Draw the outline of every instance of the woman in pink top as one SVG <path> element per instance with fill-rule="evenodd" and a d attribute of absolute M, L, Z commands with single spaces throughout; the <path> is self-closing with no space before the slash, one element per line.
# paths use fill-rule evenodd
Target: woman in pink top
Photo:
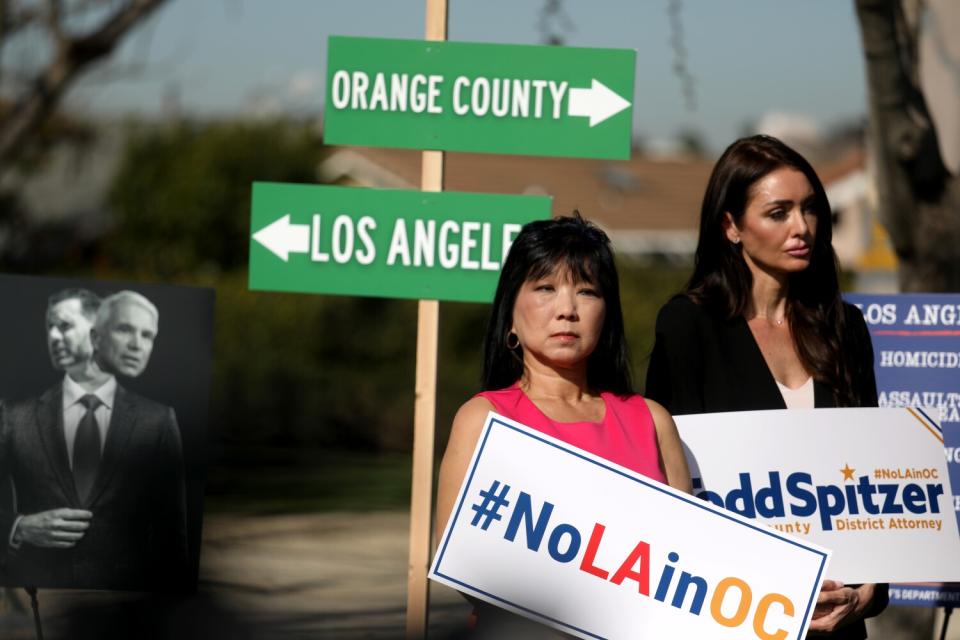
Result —
<path fill-rule="evenodd" d="M 443 532 L 488 412 L 493 410 L 512 419 L 681 490 L 691 492 L 690 476 L 674 421 L 662 406 L 633 393 L 620 301 L 618 278 L 608 238 L 601 230 L 576 216 L 533 222 L 524 226 L 511 248 L 501 273 L 486 334 L 482 384 L 484 391 L 466 402 L 456 414 L 440 470 L 438 493 L 438 531 Z"/>

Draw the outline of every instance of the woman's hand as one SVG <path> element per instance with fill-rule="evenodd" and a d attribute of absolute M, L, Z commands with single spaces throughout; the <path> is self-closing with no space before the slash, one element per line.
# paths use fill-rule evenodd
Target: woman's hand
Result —
<path fill-rule="evenodd" d="M 839 628 L 862 618 L 874 595 L 876 584 L 864 584 L 857 587 L 845 587 L 841 581 L 825 580 L 822 585 L 813 614 L 809 629 L 810 633 L 815 635 L 833 632 Z"/>

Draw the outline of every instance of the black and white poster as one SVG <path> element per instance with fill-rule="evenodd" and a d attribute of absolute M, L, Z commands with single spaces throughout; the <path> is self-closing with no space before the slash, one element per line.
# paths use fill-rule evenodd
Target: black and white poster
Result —
<path fill-rule="evenodd" d="M 183 593 L 195 588 L 199 555 L 212 340 L 213 291 L 207 289 L 135 283 L 0 275 L 0 297 L 4 309 L 0 322 L 0 585 Z"/>

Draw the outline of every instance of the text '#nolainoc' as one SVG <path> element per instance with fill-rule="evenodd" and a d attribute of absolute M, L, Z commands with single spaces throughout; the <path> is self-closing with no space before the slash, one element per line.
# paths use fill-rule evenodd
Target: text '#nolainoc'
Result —
<path fill-rule="evenodd" d="M 586 540 L 580 528 L 570 523 L 551 523 L 555 505 L 547 500 L 536 510 L 531 494 L 519 491 L 502 534 L 502 539 L 524 545 L 532 552 L 545 553 L 557 563 L 575 565 L 578 570 L 602 580 L 626 587 L 635 584 L 638 594 L 673 607 L 700 616 L 709 596 L 709 615 L 719 625 L 730 628 L 738 628 L 750 619 L 755 636 L 761 640 L 785 640 L 788 631 L 779 628 L 769 629 L 768 619 L 779 617 L 793 618 L 796 610 L 794 603 L 787 596 L 777 593 L 762 594 L 755 602 L 753 590 L 745 579 L 730 575 L 711 585 L 706 578 L 679 568 L 680 554 L 672 550 L 665 553 L 641 539 L 624 556 L 618 567 L 600 567 L 595 562 L 606 531 L 605 524 L 594 522 Z M 479 491 L 480 501 L 472 505 L 474 515 L 470 524 L 485 531 L 495 522 L 502 522 L 501 510 L 510 508 L 510 485 L 495 480 L 488 489 Z M 732 615 L 725 614 L 723 604 L 734 600 L 738 603 Z"/>

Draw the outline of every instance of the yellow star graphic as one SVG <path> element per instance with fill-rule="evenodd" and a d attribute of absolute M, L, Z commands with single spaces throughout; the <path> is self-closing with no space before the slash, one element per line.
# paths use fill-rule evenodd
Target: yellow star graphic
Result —
<path fill-rule="evenodd" d="M 855 469 L 849 467 L 849 465 L 845 463 L 845 467 L 840 470 L 844 477 L 844 480 L 854 480 L 854 475 Z"/>

